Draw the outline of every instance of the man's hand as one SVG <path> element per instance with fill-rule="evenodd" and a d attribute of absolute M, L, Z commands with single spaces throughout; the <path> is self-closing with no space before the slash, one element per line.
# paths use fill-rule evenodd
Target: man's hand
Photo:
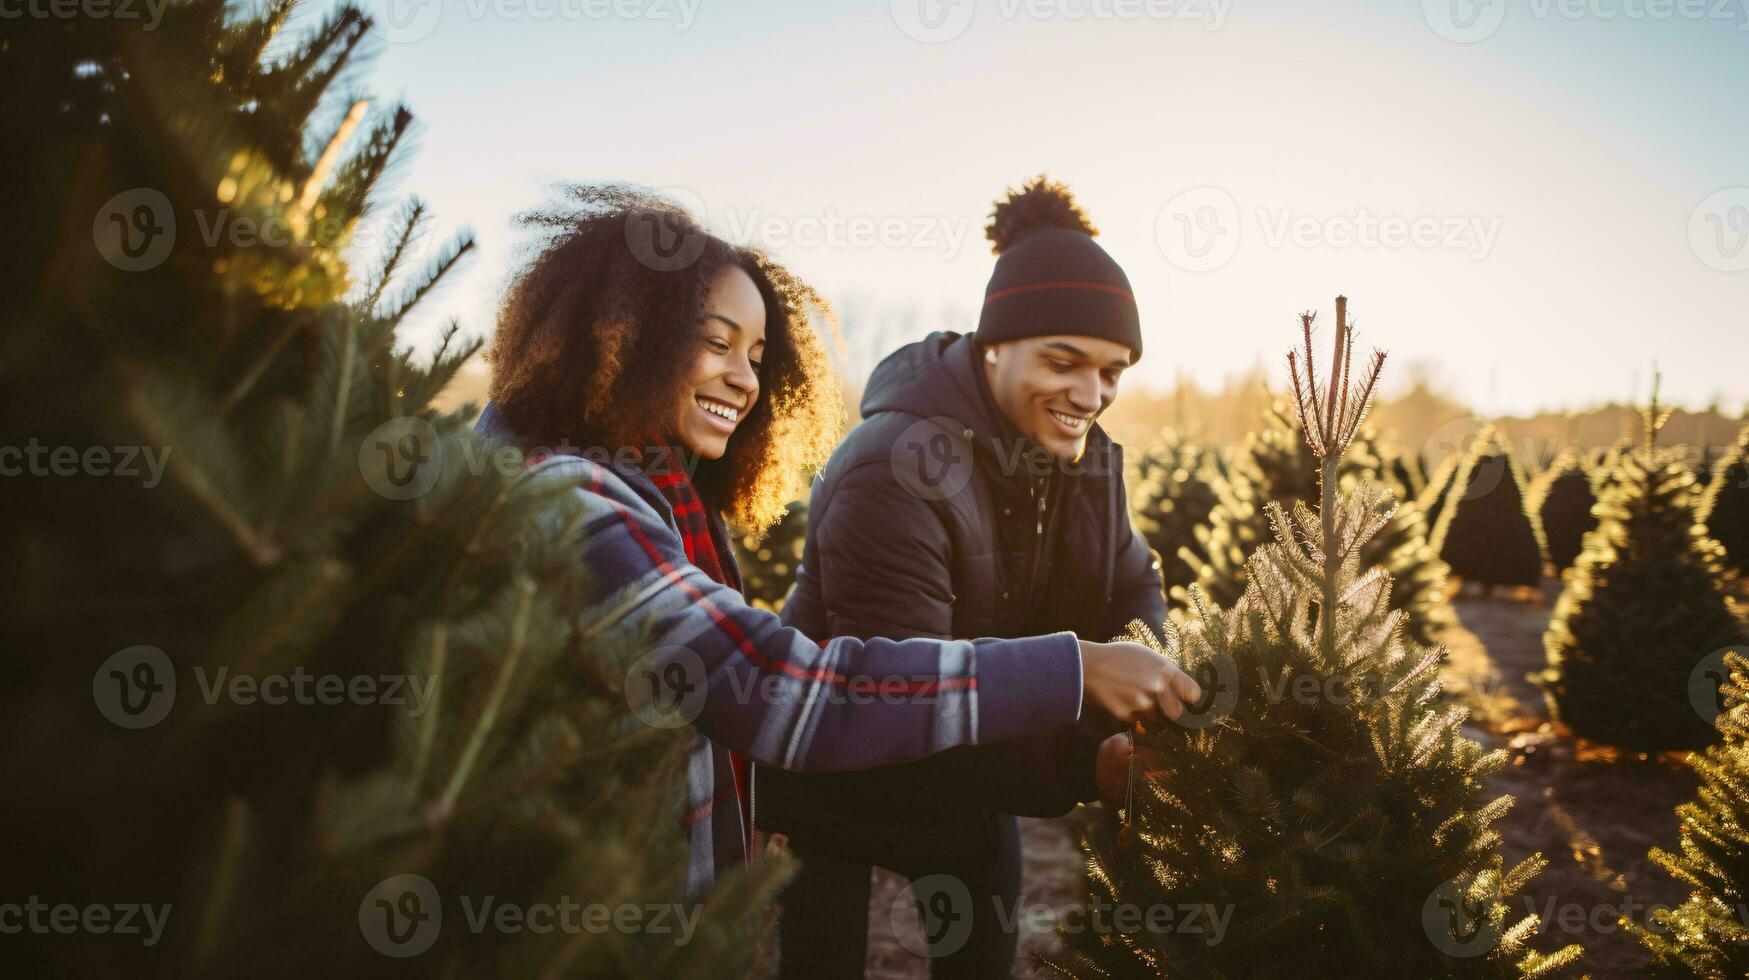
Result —
<path fill-rule="evenodd" d="M 1133 736 L 1129 733 L 1119 733 L 1104 740 L 1098 748 L 1095 761 L 1095 777 L 1100 798 L 1113 813 L 1126 804 L 1129 786 L 1130 762 L 1133 749 Z"/>
<path fill-rule="evenodd" d="M 1140 643 L 1126 641 L 1103 643 L 1081 640 L 1084 703 L 1098 708 L 1123 725 L 1164 717 L 1174 721 L 1182 716 L 1187 706 L 1195 703 L 1203 696 L 1199 685 L 1173 662 Z"/>

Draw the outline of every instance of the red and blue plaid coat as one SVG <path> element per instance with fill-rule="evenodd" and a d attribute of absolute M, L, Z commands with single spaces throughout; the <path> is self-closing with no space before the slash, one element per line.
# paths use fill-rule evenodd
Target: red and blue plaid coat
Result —
<path fill-rule="evenodd" d="M 685 708 L 698 732 L 687 766 L 688 897 L 706 895 L 719 873 L 746 859 L 746 823 L 736 804 L 729 750 L 763 765 L 803 771 L 857 770 L 913 761 L 956 746 L 981 744 L 1050 731 L 1079 719 L 1082 696 L 1080 649 L 1071 632 L 1013 640 L 902 640 L 837 638 L 818 645 L 768 611 L 749 606 L 735 589 L 716 582 L 689 562 L 671 507 L 646 474 L 635 466 L 571 456 L 551 456 L 525 470 L 524 477 L 573 482 L 583 521 L 584 560 L 595 590 L 579 619 L 586 625 L 614 615 L 632 636 L 644 636 L 655 673 L 687 677 Z M 718 554 L 733 562 L 719 516 L 712 514 Z M 490 412 L 479 425 L 491 432 Z"/>

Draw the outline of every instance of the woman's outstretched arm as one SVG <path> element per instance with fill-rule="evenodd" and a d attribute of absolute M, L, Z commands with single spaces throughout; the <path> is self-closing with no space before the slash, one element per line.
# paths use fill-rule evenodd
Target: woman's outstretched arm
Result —
<path fill-rule="evenodd" d="M 650 500 L 608 467 L 583 458 L 554 456 L 530 468 L 524 478 L 568 481 L 580 512 L 585 562 L 594 585 L 581 621 L 586 629 L 613 620 L 620 635 L 641 636 L 647 652 L 638 672 L 652 695 L 720 744 L 766 765 L 799 770 L 855 770 L 911 761 L 957 746 L 988 743 L 1046 731 L 1077 720 L 1084 698 L 1112 714 L 1177 716 L 1183 701 L 1195 701 L 1194 684 L 1163 659 L 1134 644 L 1081 644 L 1070 632 L 1016 640 L 836 639 L 819 646 L 769 612 L 747 605 L 737 591 L 712 581 L 687 560 L 679 535 Z M 1094 658 L 1086 674 L 1094 689 L 1084 690 L 1083 649 Z"/>

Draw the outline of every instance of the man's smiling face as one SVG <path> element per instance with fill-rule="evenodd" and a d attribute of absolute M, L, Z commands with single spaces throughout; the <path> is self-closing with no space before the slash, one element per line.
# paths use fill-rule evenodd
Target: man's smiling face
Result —
<path fill-rule="evenodd" d="M 1023 434 L 1060 459 L 1071 462 L 1082 455 L 1092 423 L 1115 399 L 1121 375 L 1130 366 L 1133 351 L 1121 343 L 1094 337 L 1067 334 L 1024 338 L 985 347 L 983 367 L 996 403 L 1005 416 Z"/>

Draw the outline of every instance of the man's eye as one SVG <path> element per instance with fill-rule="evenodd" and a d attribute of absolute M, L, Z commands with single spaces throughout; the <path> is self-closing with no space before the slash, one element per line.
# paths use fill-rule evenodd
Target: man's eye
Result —
<path fill-rule="evenodd" d="M 1054 371 L 1058 373 L 1065 373 L 1072 369 L 1070 364 L 1054 360 L 1047 360 L 1047 365 Z"/>

